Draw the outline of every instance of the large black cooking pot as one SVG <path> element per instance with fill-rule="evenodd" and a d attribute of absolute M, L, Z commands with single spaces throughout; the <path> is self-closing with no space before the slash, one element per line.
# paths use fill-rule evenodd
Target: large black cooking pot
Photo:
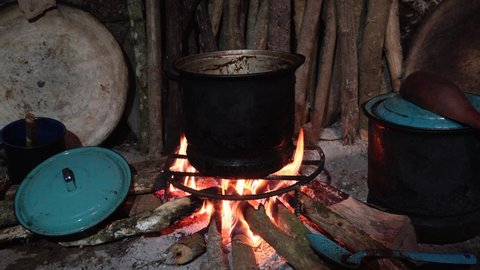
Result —
<path fill-rule="evenodd" d="M 295 70 L 305 61 L 302 55 L 276 51 L 248 50 L 235 50 L 231 51 L 220 51 L 188 56 L 177 61 L 173 66 L 179 74 L 179 81 L 182 92 L 183 107 L 185 120 L 185 135 L 188 142 L 187 155 L 191 164 L 202 173 L 228 177 L 263 177 L 281 168 L 291 160 L 293 150 L 294 96 Z"/>
<path fill-rule="evenodd" d="M 419 241 L 433 243 L 443 243 L 461 241 L 476 235 L 480 232 L 480 133 L 474 130 L 420 108 L 403 99 L 397 94 L 388 94 L 374 98 L 361 105 L 369 119 L 368 158 L 368 201 L 396 212 L 409 215 L 414 223 Z M 468 98 L 476 108 L 480 108 L 480 96 L 467 94 Z"/>

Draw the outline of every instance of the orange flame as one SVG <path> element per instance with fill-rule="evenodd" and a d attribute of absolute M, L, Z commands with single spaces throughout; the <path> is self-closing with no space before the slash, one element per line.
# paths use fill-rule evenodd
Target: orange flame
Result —
<path fill-rule="evenodd" d="M 226 234 L 242 233 L 249 237 L 255 245 L 259 245 L 260 237 L 253 234 L 249 228 L 248 224 L 242 214 L 244 202 L 223 200 L 221 205 L 222 221 L 222 231 Z M 222 194 L 236 194 L 240 195 L 253 194 L 257 194 L 274 190 L 291 185 L 293 181 L 274 181 L 261 179 L 253 180 L 235 179 L 237 180 L 220 179 L 220 185 Z M 293 161 L 278 171 L 273 175 L 297 175 L 299 171 L 302 162 L 304 149 L 304 139 L 303 130 L 300 130 Z M 193 172 L 197 172 L 195 168 L 189 164 L 188 159 L 177 159 L 174 164 L 170 167 L 170 171 Z M 260 203 L 264 203 L 267 213 L 273 222 L 272 207 L 276 201 L 276 197 L 272 197 L 261 201 L 249 201 L 250 204 L 257 208 Z M 194 177 L 185 177 L 185 181 L 184 185 L 196 189 L 201 189 L 210 187 L 212 186 L 202 186 L 198 187 Z M 213 213 L 214 209 L 213 202 L 205 203 L 200 211 L 209 215 Z M 186 138 L 182 135 L 181 143 L 178 154 L 186 155 L 187 142 Z M 169 191 L 178 191 L 172 185 Z"/>

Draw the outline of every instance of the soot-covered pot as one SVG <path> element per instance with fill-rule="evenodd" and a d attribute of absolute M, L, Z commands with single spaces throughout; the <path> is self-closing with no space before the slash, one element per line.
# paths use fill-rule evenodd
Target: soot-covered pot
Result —
<path fill-rule="evenodd" d="M 230 51 L 219 51 L 188 56 L 177 61 L 174 66 L 179 75 L 179 83 L 182 91 L 183 109 L 185 121 L 185 133 L 188 143 L 187 155 L 191 164 L 202 173 L 230 177 L 263 177 L 282 168 L 291 160 L 293 149 L 292 139 L 294 131 L 294 100 L 295 70 L 305 61 L 302 55 L 276 51 L 256 50 L 234 50 Z"/>
<path fill-rule="evenodd" d="M 441 243 L 461 241 L 477 235 L 480 230 L 480 132 L 425 110 L 403 99 L 395 93 L 375 97 L 362 105 L 362 109 L 369 119 L 368 158 L 368 201 L 396 212 L 409 215 L 416 229 L 419 242 Z M 480 108 L 480 95 L 466 94 L 471 103 L 478 109 Z"/>

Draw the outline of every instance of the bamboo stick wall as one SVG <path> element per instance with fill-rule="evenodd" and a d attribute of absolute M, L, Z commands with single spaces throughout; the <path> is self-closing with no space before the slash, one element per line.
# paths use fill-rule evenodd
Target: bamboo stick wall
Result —
<path fill-rule="evenodd" d="M 315 143 L 322 128 L 341 121 L 344 144 L 353 143 L 359 133 L 361 138 L 366 139 L 366 120 L 359 108 L 360 103 L 377 94 L 399 90 L 405 46 L 426 13 L 442 1 L 406 0 L 112 0 L 96 3 L 86 0 L 58 0 L 58 2 L 77 6 L 90 12 L 102 21 L 115 35 L 129 56 L 135 79 L 134 87 L 139 105 L 132 109 L 127 109 L 131 114 L 138 113 L 137 125 L 139 130 L 134 132 L 143 151 L 156 155 L 172 151 L 178 143 L 182 125 L 179 90 L 176 82 L 168 79 L 163 69 L 182 56 L 202 52 L 240 48 L 280 50 L 300 53 L 306 56 L 305 64 L 297 70 L 295 130 L 303 127 L 309 140 Z M 114 29 L 111 25 L 122 26 L 125 19 L 128 30 L 118 27 Z M 14 2 L 14 0 L 0 0 L 0 6 Z M 127 39 L 122 38 L 127 33 Z"/>

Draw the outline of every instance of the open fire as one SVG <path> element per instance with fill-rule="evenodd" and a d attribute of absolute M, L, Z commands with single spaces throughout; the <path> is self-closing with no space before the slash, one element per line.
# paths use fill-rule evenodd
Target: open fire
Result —
<path fill-rule="evenodd" d="M 222 195 L 233 195 L 239 196 L 261 194 L 293 185 L 296 181 L 291 180 L 279 181 L 263 179 L 218 179 L 210 177 L 185 176 L 183 182 L 184 186 L 197 190 L 201 190 L 213 187 L 219 187 Z M 215 209 L 214 203 L 210 200 L 206 200 L 200 212 L 210 217 L 214 211 L 220 211 L 222 219 L 221 224 L 222 239 L 227 239 L 236 234 L 242 234 L 248 237 L 253 246 L 258 246 L 261 238 L 253 234 L 243 215 L 244 206 L 247 201 L 237 200 L 223 200 L 216 205 L 222 209 Z M 303 131 L 300 130 L 293 161 L 272 175 L 277 176 L 285 176 L 298 175 L 302 163 L 304 152 L 304 144 Z M 259 200 L 248 200 L 248 203 L 257 209 L 259 205 L 264 205 L 266 212 L 272 221 L 275 222 L 272 207 L 277 200 L 282 200 L 282 196 L 272 196 Z M 199 173 L 198 172 L 186 159 L 176 159 L 169 169 L 173 172 Z M 170 184 L 168 192 L 175 196 L 181 196 L 186 193 Z M 178 152 L 179 155 L 186 155 L 187 141 L 183 136 Z"/>

